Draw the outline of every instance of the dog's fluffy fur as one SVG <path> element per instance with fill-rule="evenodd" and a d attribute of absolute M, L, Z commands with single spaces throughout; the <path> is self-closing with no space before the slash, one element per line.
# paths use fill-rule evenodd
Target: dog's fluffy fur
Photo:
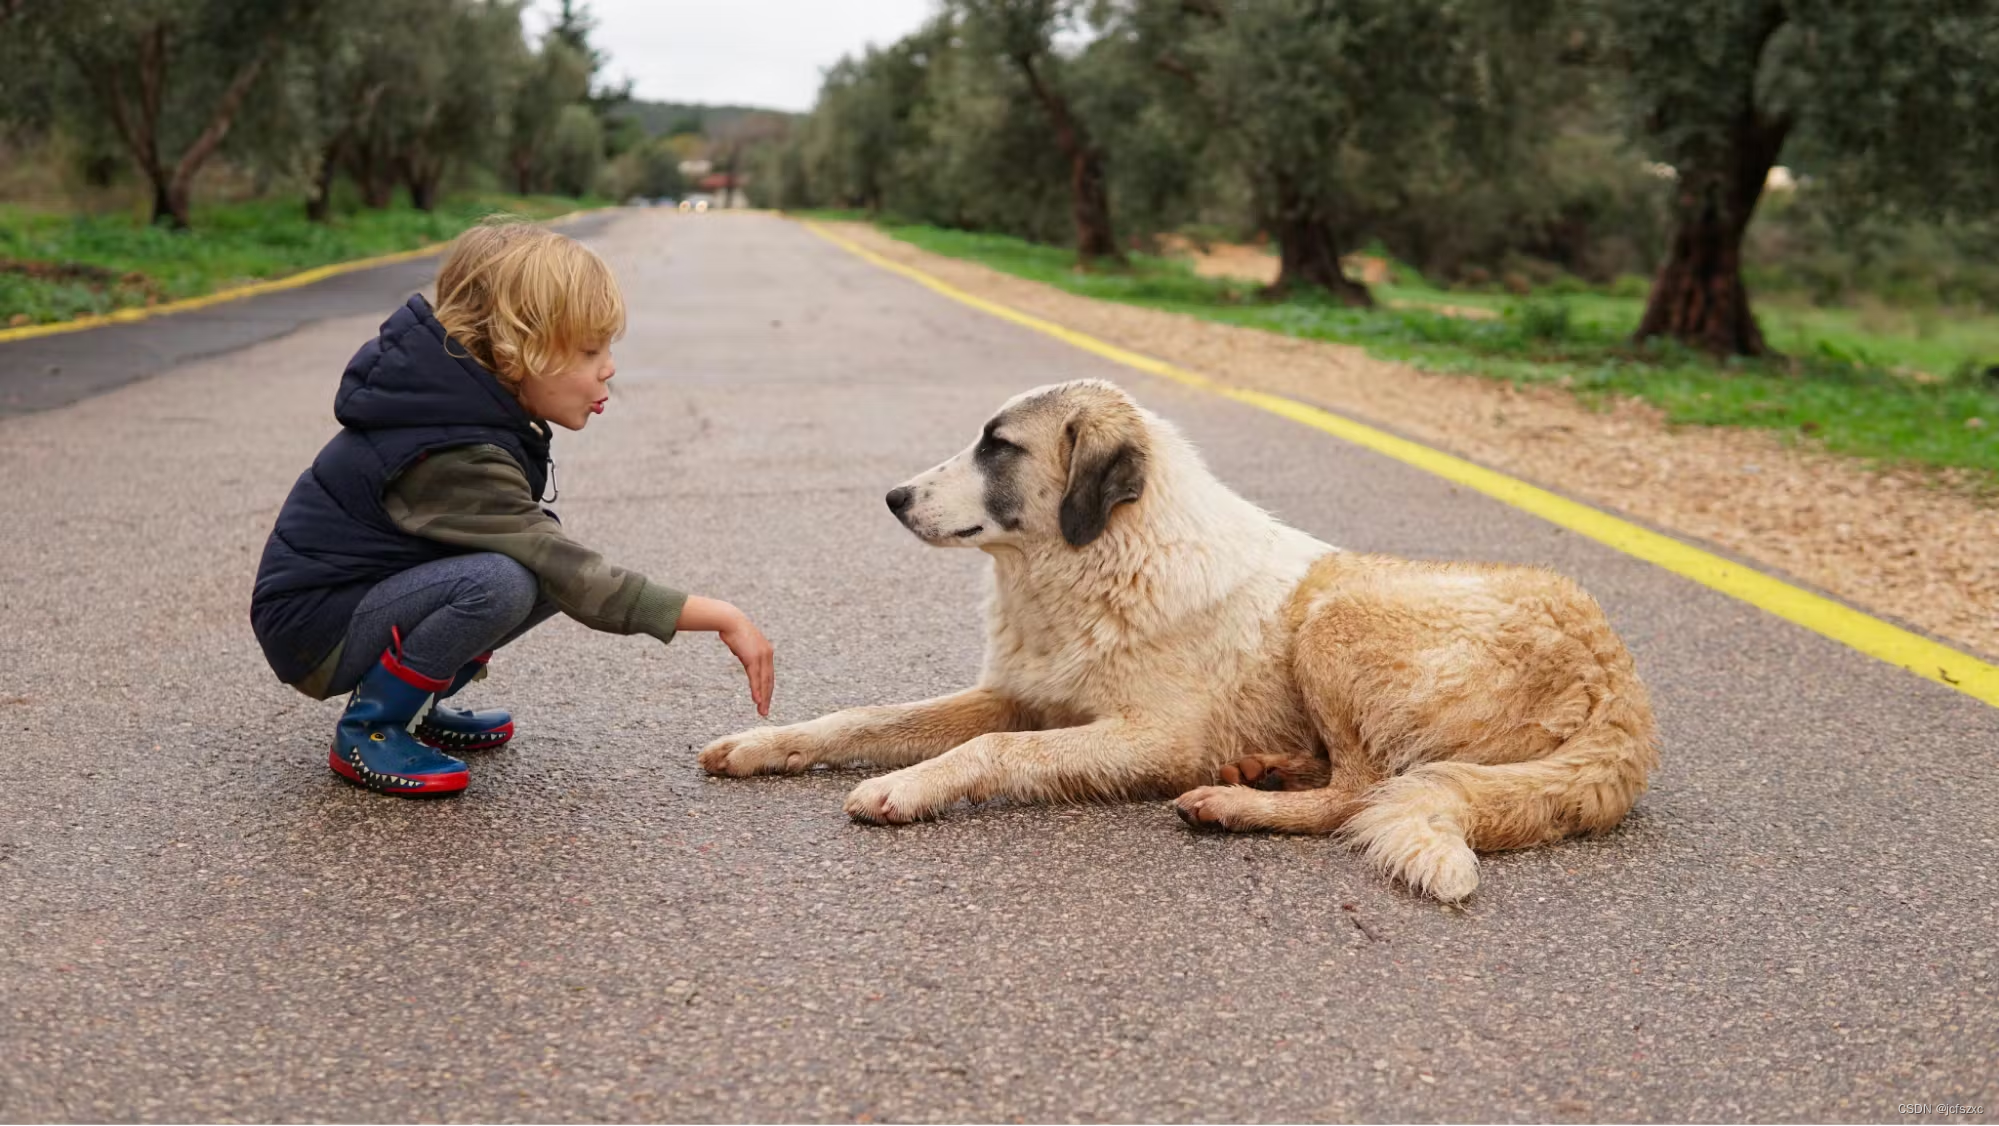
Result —
<path fill-rule="evenodd" d="M 1177 794 L 1176 810 L 1195 827 L 1344 834 L 1370 859 L 1423 893 L 1460 901 L 1479 884 L 1476 850 L 1517 848 L 1612 828 L 1640 794 L 1657 759 L 1652 713 L 1630 656 L 1595 602 L 1567 578 L 1532 567 L 1414 562 L 1336 550 L 1279 522 L 1220 483 L 1180 433 L 1107 382 L 1083 381 L 1032 390 L 1005 404 L 972 447 L 892 491 L 889 506 L 916 536 L 936 546 L 977 546 L 995 561 L 984 670 L 975 688 L 921 703 L 848 709 L 804 724 L 750 730 L 712 743 L 699 758 L 709 773 L 738 776 L 862 762 L 901 768 L 856 787 L 845 809 L 863 822 L 900 823 L 934 815 L 962 799 L 1067 800 Z"/>

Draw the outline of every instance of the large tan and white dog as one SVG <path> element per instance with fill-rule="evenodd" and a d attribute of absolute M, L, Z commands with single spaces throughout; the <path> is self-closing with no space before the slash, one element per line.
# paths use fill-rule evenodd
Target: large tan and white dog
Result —
<path fill-rule="evenodd" d="M 1567 578 L 1532 567 L 1414 562 L 1339 551 L 1279 522 L 1221 484 L 1181 434 L 1109 382 L 1079 381 L 1029 391 L 1004 405 L 972 447 L 888 493 L 890 510 L 926 544 L 981 548 L 995 562 L 984 670 L 975 688 L 919 703 L 850 709 L 797 725 L 753 729 L 713 742 L 699 757 L 709 773 L 741 776 L 862 762 L 901 768 L 852 790 L 845 810 L 859 820 L 896 824 L 934 815 L 962 799 L 1067 800 L 1176 794 L 1179 815 L 1200 828 L 1344 834 L 1369 857 L 1419 890 L 1447 901 L 1469 896 L 1480 879 L 1475 851 L 1522 847 L 1612 828 L 1625 815 L 1657 761 L 1653 716 L 1631 658 L 1594 601 Z"/>

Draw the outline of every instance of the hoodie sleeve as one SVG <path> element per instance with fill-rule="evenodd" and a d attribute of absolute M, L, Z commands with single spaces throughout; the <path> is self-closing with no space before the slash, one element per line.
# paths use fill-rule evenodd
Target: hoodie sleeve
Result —
<path fill-rule="evenodd" d="M 409 534 L 472 551 L 494 551 L 512 558 L 536 574 L 543 592 L 562 612 L 594 629 L 619 634 L 646 633 L 668 643 L 674 635 L 686 595 L 609 564 L 599 554 L 568 538 L 559 522 L 536 502 L 523 470 L 504 449 L 488 444 L 435 451 L 391 480 L 384 497 L 385 511 L 400 529 Z"/>

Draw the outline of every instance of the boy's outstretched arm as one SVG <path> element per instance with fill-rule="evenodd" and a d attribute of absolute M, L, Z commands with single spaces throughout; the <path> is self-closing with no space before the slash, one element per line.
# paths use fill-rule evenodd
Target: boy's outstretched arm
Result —
<path fill-rule="evenodd" d="M 741 610 L 729 603 L 691 594 L 686 599 L 678 620 L 679 631 L 715 631 L 742 664 L 749 679 L 751 693 L 759 715 L 768 716 L 774 687 L 774 655 L 772 647 L 762 633 Z"/>
<path fill-rule="evenodd" d="M 679 630 L 715 631 L 744 665 L 759 713 L 767 716 L 774 683 L 771 646 L 747 616 L 729 603 L 682 593 L 606 562 L 600 554 L 574 541 L 533 495 L 524 473 L 508 452 L 494 445 L 476 445 L 439 451 L 410 467 L 391 482 L 383 498 L 385 511 L 403 532 L 470 550 L 496 552 L 514 559 L 535 573 L 545 594 L 565 614 L 591 628 L 619 634 L 646 633 L 668 643 Z"/>

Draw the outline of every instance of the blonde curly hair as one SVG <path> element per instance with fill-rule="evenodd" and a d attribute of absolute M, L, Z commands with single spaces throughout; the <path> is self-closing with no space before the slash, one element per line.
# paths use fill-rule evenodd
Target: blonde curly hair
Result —
<path fill-rule="evenodd" d="M 446 347 L 459 346 L 517 393 L 522 382 L 561 370 L 578 350 L 609 343 L 624 333 L 626 317 L 622 296 L 610 268 L 596 253 L 572 239 L 538 225 L 496 215 L 461 234 L 449 250 L 437 276 L 435 315 L 451 338 Z"/>

